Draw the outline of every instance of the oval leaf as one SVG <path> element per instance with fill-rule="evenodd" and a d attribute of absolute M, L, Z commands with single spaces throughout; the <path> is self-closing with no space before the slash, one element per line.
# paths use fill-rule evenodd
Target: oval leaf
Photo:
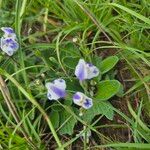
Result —
<path fill-rule="evenodd" d="M 72 117 L 71 114 L 64 110 L 60 113 L 60 125 L 61 127 L 59 131 L 60 134 L 65 134 L 72 135 L 73 134 L 73 130 L 75 125 L 77 121 L 75 117 L 74 119 L 73 115 Z"/>
<path fill-rule="evenodd" d="M 63 63 L 69 68 L 71 69 L 75 69 L 76 65 L 78 64 L 79 58 L 78 57 L 74 57 L 68 56 L 63 59 Z"/>
<path fill-rule="evenodd" d="M 60 121 L 59 113 L 56 111 L 51 111 L 50 115 L 52 124 L 53 124 L 54 128 L 58 128 L 59 126 L 59 119 Z"/>
<path fill-rule="evenodd" d="M 106 81 L 101 81 L 98 85 L 98 90 L 96 94 L 96 98 L 100 100 L 107 100 L 109 99 L 119 92 L 120 88 L 121 85 L 119 81 L 115 80 L 104 80 Z"/>
<path fill-rule="evenodd" d="M 100 69 L 102 73 L 103 74 L 107 72 L 113 68 L 117 63 L 119 60 L 120 59 L 116 56 L 111 56 L 107 58 L 102 61 L 100 65 Z"/>
<path fill-rule="evenodd" d="M 109 120 L 113 120 L 114 113 L 113 108 L 113 107 L 110 103 L 106 101 L 106 102 L 101 101 L 98 101 L 94 102 L 94 103 L 93 107 L 89 109 L 85 112 L 83 116 L 83 120 L 90 123 L 95 116 L 98 115 L 102 114 L 102 115 L 106 116 Z"/>

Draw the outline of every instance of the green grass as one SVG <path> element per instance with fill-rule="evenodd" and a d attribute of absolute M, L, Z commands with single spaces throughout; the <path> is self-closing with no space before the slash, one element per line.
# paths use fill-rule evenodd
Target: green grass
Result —
<path fill-rule="evenodd" d="M 109 0 L 66 0 L 62 1 L 58 0 L 16 0 L 4 0 L 0 2 L 0 27 L 9 26 L 15 29 L 20 45 L 19 49 L 12 58 L 0 53 L 0 80 L 0 149 L 10 149 L 14 150 L 27 149 L 46 149 L 50 148 L 59 149 L 71 149 L 77 147 L 80 149 L 91 149 L 110 148 L 119 150 L 128 149 L 150 149 L 150 78 L 150 42 L 150 36 L 149 32 L 150 26 L 150 21 L 149 0 L 136 1 L 118 0 L 113 1 Z M 73 93 L 80 88 L 76 82 L 73 69 L 76 63 L 75 63 L 80 57 L 84 57 L 87 61 L 94 62 L 102 56 L 107 57 L 116 54 L 120 61 L 120 65 L 116 69 L 118 77 L 124 87 L 124 93 L 122 98 L 117 98 L 116 103 L 119 101 L 126 104 L 126 111 L 122 111 L 122 109 L 114 106 L 113 110 L 122 122 L 117 122 L 115 119 L 110 121 L 107 127 L 107 121 L 103 121 L 104 115 L 98 115 L 91 124 L 82 119 L 78 116 L 78 112 L 70 108 L 71 94 L 67 98 L 68 102 L 64 103 L 56 102 L 55 105 L 50 103 L 46 97 L 45 83 L 59 77 L 64 78 L 68 84 L 68 91 Z M 108 127 L 113 128 L 117 127 L 120 129 L 126 128 L 129 132 L 126 136 L 126 140 L 116 139 L 109 134 L 102 132 Z M 83 132 L 86 133 L 90 129 L 92 134 L 89 145 L 80 137 Z M 73 134 L 69 136 L 67 134 L 61 135 L 65 132 L 70 132 L 70 125 L 72 121 L 78 122 L 73 130 Z M 59 118 L 55 110 L 63 109 L 66 114 L 66 119 Z M 74 38 L 78 38 L 76 42 L 72 42 Z M 116 97 L 113 97 L 110 102 L 114 101 Z M 87 127 L 81 132 L 83 126 Z M 135 102 L 139 104 L 136 107 Z"/>

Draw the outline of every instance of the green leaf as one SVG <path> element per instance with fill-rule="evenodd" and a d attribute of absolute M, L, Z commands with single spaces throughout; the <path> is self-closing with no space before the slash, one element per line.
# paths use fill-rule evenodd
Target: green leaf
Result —
<path fill-rule="evenodd" d="M 58 112 L 63 110 L 63 107 L 59 104 L 54 103 L 51 108 L 52 108 L 53 111 L 57 111 Z"/>
<path fill-rule="evenodd" d="M 72 105 L 72 95 L 69 95 L 65 98 L 64 102 L 65 103 L 63 104 L 68 106 Z"/>
<path fill-rule="evenodd" d="M 60 134 L 67 134 L 72 135 L 73 134 L 73 130 L 75 125 L 77 121 L 71 114 L 64 110 L 60 113 L 60 127 L 62 125 L 61 129 L 59 131 Z"/>
<path fill-rule="evenodd" d="M 66 56 L 80 57 L 80 52 L 78 48 L 75 44 L 71 43 L 68 43 L 64 46 L 63 51 L 66 52 Z"/>
<path fill-rule="evenodd" d="M 66 79 L 67 86 L 67 90 L 70 91 L 75 91 L 73 92 L 79 91 L 83 92 L 83 90 L 80 84 L 79 83 L 78 79 L 72 79 L 72 81 L 71 81 L 68 79 Z"/>
<path fill-rule="evenodd" d="M 52 124 L 53 124 L 54 128 L 58 128 L 59 124 L 59 119 L 60 121 L 59 117 L 59 113 L 56 111 L 51 111 L 50 116 Z"/>
<path fill-rule="evenodd" d="M 119 97 L 123 97 L 124 93 L 124 89 L 122 84 L 120 84 L 120 88 L 116 95 Z"/>
<path fill-rule="evenodd" d="M 102 57 L 100 56 L 94 55 L 92 58 L 92 63 L 97 66 L 100 66 L 100 64 L 102 61 Z"/>
<path fill-rule="evenodd" d="M 78 64 L 79 58 L 80 57 L 76 57 L 66 56 L 68 57 L 64 57 L 63 62 L 65 65 L 71 69 L 75 69 L 76 65 Z"/>
<path fill-rule="evenodd" d="M 115 80 L 107 80 L 99 82 L 98 86 L 97 84 L 98 90 L 96 94 L 96 99 L 101 100 L 107 100 L 114 96 L 115 95 L 119 92 L 120 88 L 121 85 L 119 81 Z"/>
<path fill-rule="evenodd" d="M 100 114 L 105 116 L 110 120 L 112 120 L 114 115 L 113 107 L 109 102 L 97 101 L 95 103 L 94 101 L 93 107 L 87 110 L 83 116 L 83 119 L 87 122 L 91 122 L 93 118 L 97 115 L 101 115 Z"/>
<path fill-rule="evenodd" d="M 107 58 L 102 61 L 100 65 L 100 69 L 102 73 L 103 74 L 107 72 L 113 68 L 117 63 L 119 60 L 117 56 L 111 56 Z"/>

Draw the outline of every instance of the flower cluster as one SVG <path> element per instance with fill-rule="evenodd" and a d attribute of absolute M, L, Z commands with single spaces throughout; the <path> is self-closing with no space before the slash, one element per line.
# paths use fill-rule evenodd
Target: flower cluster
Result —
<path fill-rule="evenodd" d="M 17 41 L 16 35 L 13 29 L 9 27 L 2 27 L 1 29 L 4 33 L 3 37 L 1 37 L 0 42 L 0 47 L 2 50 L 3 51 L 8 55 L 11 56 L 15 53 L 13 52 L 16 52 L 19 47 L 19 45 Z"/>
<path fill-rule="evenodd" d="M 80 59 L 75 69 L 75 74 L 77 78 L 81 81 L 85 80 L 86 79 L 91 79 L 99 75 L 99 69 L 97 67 L 90 63 L 85 62 L 84 59 Z M 50 82 L 46 83 L 46 87 L 48 91 L 47 94 L 48 99 L 51 100 L 58 100 L 60 98 L 64 98 L 66 95 L 66 84 L 65 80 L 58 78 L 60 79 L 57 79 L 52 82 Z M 87 96 L 83 93 L 79 92 L 76 92 L 73 96 L 73 102 L 79 106 L 80 106 L 85 109 L 88 109 L 92 107 L 93 105 L 93 100 Z"/>

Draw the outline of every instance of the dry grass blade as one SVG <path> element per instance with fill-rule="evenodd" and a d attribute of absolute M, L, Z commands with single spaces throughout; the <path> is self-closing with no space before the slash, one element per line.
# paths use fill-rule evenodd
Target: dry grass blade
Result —
<path fill-rule="evenodd" d="M 20 122 L 20 118 L 17 112 L 15 105 L 14 105 L 10 96 L 9 90 L 6 84 L 1 75 L 0 76 L 0 89 L 4 98 L 5 101 L 7 105 L 9 110 L 14 118 L 17 124 Z M 22 124 L 21 126 L 22 130 L 21 130 L 23 135 L 30 144 L 30 146 L 31 144 L 33 148 L 36 148 L 35 144 L 29 139 L 27 134 L 24 130 L 24 128 Z"/>

